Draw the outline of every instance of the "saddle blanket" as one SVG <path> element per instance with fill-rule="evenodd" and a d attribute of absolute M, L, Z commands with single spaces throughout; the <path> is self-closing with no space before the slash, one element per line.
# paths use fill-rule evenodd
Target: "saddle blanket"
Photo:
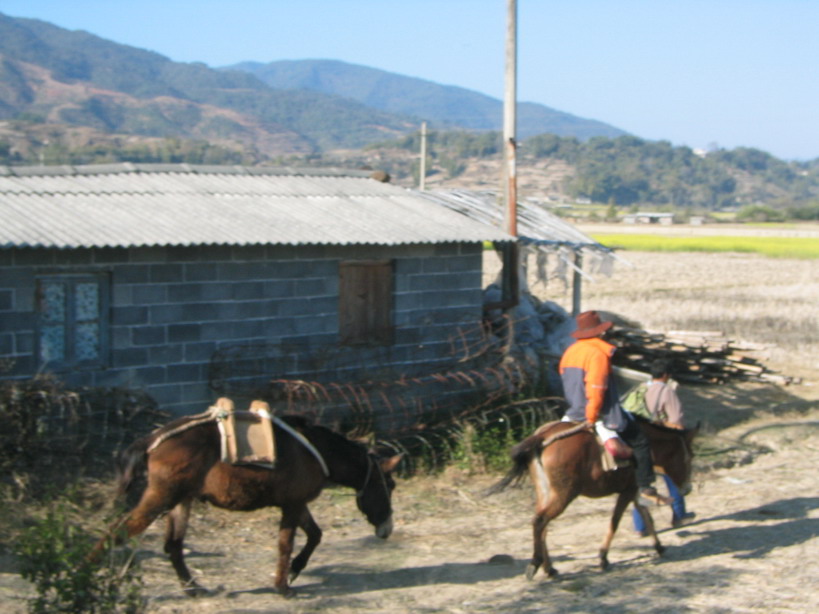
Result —
<path fill-rule="evenodd" d="M 617 433 L 604 427 L 600 421 L 595 426 L 595 437 L 601 456 L 601 463 L 604 471 L 610 471 L 629 466 L 632 452 L 631 448 L 617 436 Z M 562 420 L 549 422 L 542 425 L 533 434 L 543 436 L 551 427 L 560 422 L 567 422 L 575 424 L 573 428 L 554 435 L 553 437 L 558 439 L 570 435 L 581 430 L 581 423 L 564 417 Z M 545 437 L 544 445 L 548 445 L 552 437 Z"/>

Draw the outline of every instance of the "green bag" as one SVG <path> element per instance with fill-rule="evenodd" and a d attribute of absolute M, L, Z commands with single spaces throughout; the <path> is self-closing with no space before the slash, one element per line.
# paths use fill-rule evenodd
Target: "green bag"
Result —
<path fill-rule="evenodd" d="M 620 398 L 621 406 L 631 414 L 645 418 L 649 420 L 654 420 L 655 418 L 649 410 L 646 401 L 647 383 L 641 383 L 631 389 Z"/>

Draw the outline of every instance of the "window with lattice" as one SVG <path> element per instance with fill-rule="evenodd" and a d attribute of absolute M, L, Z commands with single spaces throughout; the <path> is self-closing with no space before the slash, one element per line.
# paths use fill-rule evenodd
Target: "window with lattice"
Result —
<path fill-rule="evenodd" d="M 40 277 L 37 281 L 38 332 L 37 357 L 41 366 L 55 369 L 72 367 L 99 366 L 104 364 L 107 351 L 107 285 L 105 277 L 96 275 Z"/>

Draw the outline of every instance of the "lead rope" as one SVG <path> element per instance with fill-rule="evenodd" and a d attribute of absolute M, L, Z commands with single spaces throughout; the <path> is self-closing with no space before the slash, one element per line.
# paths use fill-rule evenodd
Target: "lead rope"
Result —
<path fill-rule="evenodd" d="M 356 496 L 359 500 L 363 494 L 363 492 L 369 482 L 370 478 L 372 474 L 373 459 L 369 453 L 367 453 L 367 473 L 363 484 L 360 489 L 356 491 Z"/>
<path fill-rule="evenodd" d="M 321 467 L 325 477 L 329 477 L 330 473 L 325 461 L 316 448 L 302 434 L 291 427 L 277 417 L 274 416 L 271 418 L 274 423 L 296 439 L 298 441 L 314 456 L 319 463 Z"/>
<path fill-rule="evenodd" d="M 152 442 L 146 450 L 146 453 L 150 453 L 166 440 L 182 432 L 200 425 L 217 420 L 224 413 L 223 409 L 216 406 L 212 406 L 205 412 L 190 417 L 190 419 L 181 425 L 163 432 L 161 429 L 157 429 L 150 435 L 155 436 Z"/>
<path fill-rule="evenodd" d="M 583 431 L 589 431 L 584 422 L 566 430 L 553 435 L 541 441 L 541 447 L 545 448 L 555 442 Z M 546 430 L 542 426 L 540 430 Z M 550 426 L 550 424 L 544 426 L 546 427 Z"/>

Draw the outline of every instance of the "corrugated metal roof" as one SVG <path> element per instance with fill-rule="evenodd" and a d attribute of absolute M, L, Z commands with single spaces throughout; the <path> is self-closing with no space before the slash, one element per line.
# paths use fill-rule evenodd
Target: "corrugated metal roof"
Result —
<path fill-rule="evenodd" d="M 519 202 L 517 206 L 517 221 L 519 240 L 525 244 L 566 246 L 575 249 L 590 249 L 608 252 L 610 250 L 562 219 L 551 213 L 543 206 L 527 202 Z M 424 197 L 483 224 L 502 229 L 504 223 L 504 212 L 498 196 L 492 192 L 479 192 L 464 190 L 443 190 L 419 193 Z"/>
<path fill-rule="evenodd" d="M 57 248 L 174 245 L 230 244 L 235 245 L 266 244 L 363 244 L 390 245 L 455 242 L 508 241 L 513 238 L 501 230 L 466 217 L 415 192 L 370 178 L 371 172 L 331 169 L 253 168 L 123 164 L 74 167 L 0 167 L 0 247 L 40 246 Z"/>

